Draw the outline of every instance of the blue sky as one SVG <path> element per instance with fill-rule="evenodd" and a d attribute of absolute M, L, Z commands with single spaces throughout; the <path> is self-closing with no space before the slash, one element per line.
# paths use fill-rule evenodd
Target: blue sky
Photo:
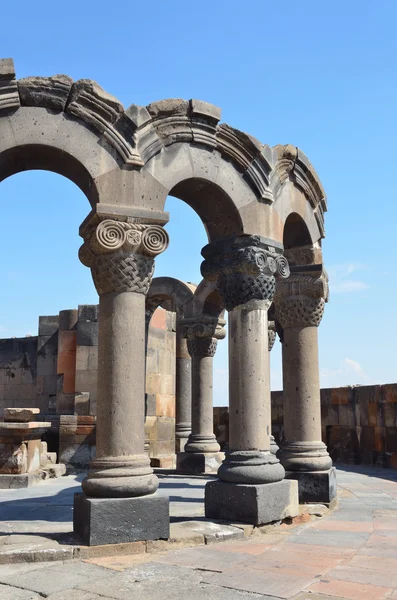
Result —
<path fill-rule="evenodd" d="M 75 79 L 92 78 L 125 104 L 143 104 L 166 97 L 199 98 L 221 106 L 222 120 L 268 144 L 289 143 L 302 147 L 318 172 L 328 196 L 324 258 L 330 276 L 331 296 L 319 331 L 322 386 L 397 381 L 395 343 L 397 332 L 394 304 L 397 288 L 393 265 L 397 247 L 395 228 L 397 209 L 394 184 L 397 92 L 397 3 L 393 0 L 320 2 L 312 0 L 276 3 L 265 0 L 204 0 L 199 3 L 153 0 L 149 3 L 130 1 L 120 5 L 90 0 L 61 4 L 42 0 L 34 3 L 23 0 L 1 6 L 3 27 L 0 42 L 0 57 L 14 57 L 18 77 L 66 73 Z M 53 173 L 29 172 L 13 176 L 0 184 L 3 292 L 0 297 L 0 337 L 36 334 L 38 316 L 98 300 L 89 273 L 78 261 L 78 226 L 89 210 L 88 201 L 73 183 Z M 156 275 L 168 275 L 191 281 L 199 281 L 200 249 L 207 241 L 199 217 L 181 201 L 170 198 L 166 203 L 172 217 L 167 227 L 172 241 L 169 250 L 157 260 Z M 227 404 L 227 342 L 220 343 L 215 362 L 215 404 Z M 272 353 L 272 388 L 281 387 L 281 346 L 277 343 Z"/>

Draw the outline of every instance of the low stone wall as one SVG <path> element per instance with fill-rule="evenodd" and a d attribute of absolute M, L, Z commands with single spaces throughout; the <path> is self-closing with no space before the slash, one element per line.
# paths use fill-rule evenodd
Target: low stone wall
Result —
<path fill-rule="evenodd" d="M 353 464 L 363 464 L 397 468 L 397 384 L 385 384 L 369 386 L 353 386 L 321 390 L 322 436 L 334 461 Z M 272 431 L 278 443 L 283 443 L 283 392 L 272 392 Z M 224 447 L 228 441 L 228 407 L 214 407 L 214 428 L 220 444 Z"/>

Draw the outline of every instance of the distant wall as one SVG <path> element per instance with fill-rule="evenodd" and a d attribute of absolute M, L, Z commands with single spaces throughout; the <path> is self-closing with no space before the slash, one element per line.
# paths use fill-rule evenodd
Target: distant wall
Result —
<path fill-rule="evenodd" d="M 334 461 L 353 464 L 366 464 L 393 468 L 397 468 L 397 383 L 371 386 L 356 386 L 326 389 L 321 389 L 322 436 Z M 283 392 L 272 392 L 272 432 L 278 443 L 282 443 L 284 438 L 283 421 Z M 224 447 L 228 440 L 228 407 L 214 407 L 214 428 L 220 444 Z"/>

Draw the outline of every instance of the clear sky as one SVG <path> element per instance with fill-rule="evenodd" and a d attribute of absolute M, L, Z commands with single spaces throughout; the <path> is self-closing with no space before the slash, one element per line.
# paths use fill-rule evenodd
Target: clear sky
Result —
<path fill-rule="evenodd" d="M 111 3 L 100 0 L 58 2 L 21 0 L 17 3 L 5 2 L 1 9 L 0 56 L 15 59 L 17 77 L 66 73 L 75 79 L 92 78 L 127 105 L 132 103 L 144 105 L 166 97 L 199 98 L 222 107 L 222 120 L 270 145 L 290 143 L 302 148 L 315 166 L 328 196 L 324 258 L 330 277 L 331 295 L 320 330 L 321 385 L 326 386 L 397 381 L 395 300 L 397 284 L 393 266 L 397 248 L 395 228 L 397 213 L 395 184 L 397 124 L 397 2 L 393 0 L 286 1 L 279 3 L 260 0 L 163 1 Z M 78 226 L 89 211 L 88 200 L 74 184 L 58 175 L 40 171 L 18 174 L 0 183 L 2 270 L 2 293 L 0 297 L 0 337 L 36 334 L 38 316 L 98 301 L 89 271 L 78 262 Z M 205 230 L 196 214 L 180 200 L 168 198 L 166 209 L 170 211 L 170 249 L 157 260 L 156 274 L 199 282 L 200 249 L 206 242 Z M 220 342 L 215 362 L 215 404 L 227 404 L 227 342 Z M 281 386 L 281 355 L 279 342 L 272 351 L 272 388 Z"/>

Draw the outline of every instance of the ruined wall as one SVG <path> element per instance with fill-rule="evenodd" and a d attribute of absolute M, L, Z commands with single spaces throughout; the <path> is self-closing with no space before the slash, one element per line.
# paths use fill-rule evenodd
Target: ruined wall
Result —
<path fill-rule="evenodd" d="M 366 464 L 393 468 L 397 468 L 397 383 L 371 386 L 353 386 L 321 390 L 322 435 L 333 461 L 354 464 Z M 272 432 L 279 444 L 283 442 L 283 392 L 272 392 Z M 228 440 L 228 407 L 214 407 L 214 427 L 219 442 L 223 448 Z"/>
<path fill-rule="evenodd" d="M 37 362 L 37 357 L 38 337 L 27 337 L 25 338 L 16 338 L 0 340 L 0 413 L 2 416 L 4 407 L 12 407 L 16 406 L 25 407 L 35 406 L 36 396 Z"/>
<path fill-rule="evenodd" d="M 153 466 L 171 468 L 175 466 L 175 388 L 176 380 L 175 376 L 176 360 L 175 314 L 159 308 L 155 311 L 150 322 L 149 337 L 147 351 L 146 374 L 146 407 L 145 436 L 150 445 L 149 454 Z"/>
<path fill-rule="evenodd" d="M 95 453 L 95 423 L 97 388 L 98 350 L 98 305 L 80 305 L 77 310 L 61 311 L 58 316 L 40 316 L 38 336 L 0 340 L 0 420 L 3 416 L 3 409 L 9 407 L 37 407 L 41 410 L 40 419 L 51 422 L 51 427 L 45 435 L 49 450 L 58 453 L 59 461 L 68 464 L 70 469 L 84 469 Z M 148 451 L 155 466 L 173 467 L 175 454 L 175 315 L 160 308 L 154 313 L 150 324 L 147 351 L 146 435 L 149 444 Z"/>

